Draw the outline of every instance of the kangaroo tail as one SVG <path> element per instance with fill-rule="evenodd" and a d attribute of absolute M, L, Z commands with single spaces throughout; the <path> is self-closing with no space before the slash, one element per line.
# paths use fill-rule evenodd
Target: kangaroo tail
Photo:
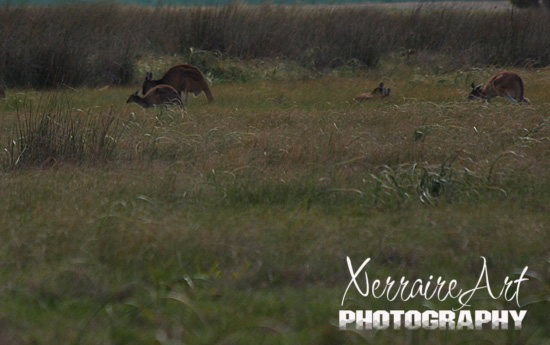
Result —
<path fill-rule="evenodd" d="M 204 80 L 203 89 L 203 90 L 208 100 L 208 102 L 213 102 L 214 100 L 213 96 L 207 83 Z"/>

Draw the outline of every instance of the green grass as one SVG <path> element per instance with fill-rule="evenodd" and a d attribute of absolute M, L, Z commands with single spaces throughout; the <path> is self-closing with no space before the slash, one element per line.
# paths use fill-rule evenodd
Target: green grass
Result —
<path fill-rule="evenodd" d="M 525 80 L 530 106 L 517 106 L 498 98 L 489 105 L 465 101 L 471 81 L 482 82 L 498 69 L 451 71 L 388 62 L 382 69 L 358 73 L 343 71 L 324 76 L 266 78 L 262 71 L 245 82 L 229 82 L 213 78 L 214 104 L 207 104 L 204 95 L 190 100 L 185 113 L 176 107 L 144 109 L 124 101 L 139 86 L 53 91 L 9 90 L 3 105 L 0 138 L 2 148 L 21 138 L 12 131 L 18 119 L 55 115 L 61 128 L 82 117 L 90 120 L 83 128 L 96 128 L 106 113 L 115 116 L 111 149 L 102 159 L 84 155 L 79 161 L 62 156 L 38 157 L 29 164 L 15 168 L 4 152 L 0 185 L 0 343 L 21 344 L 442 344 L 474 343 L 541 344 L 549 341 L 547 304 L 550 288 L 548 260 L 550 192 L 548 146 L 550 136 L 547 86 L 550 70 L 516 70 Z M 500 286 L 503 278 L 528 265 L 534 277 L 521 288 L 521 303 L 532 301 L 522 332 L 456 332 L 428 331 L 339 332 L 336 326 L 340 301 L 349 281 L 345 263 L 346 255 L 357 261 L 372 257 L 371 276 L 425 278 L 431 275 L 458 280 L 463 286 L 472 287 L 481 272 L 481 256 L 487 257 L 491 278 Z M 423 300 L 393 303 L 350 295 L 345 307 L 371 309 L 424 309 Z M 352 97 L 371 90 L 382 80 L 392 89 L 392 97 L 357 104 Z M 484 299 L 475 300 L 475 309 L 514 308 L 507 304 Z M 434 308 L 454 307 L 445 301 Z"/>

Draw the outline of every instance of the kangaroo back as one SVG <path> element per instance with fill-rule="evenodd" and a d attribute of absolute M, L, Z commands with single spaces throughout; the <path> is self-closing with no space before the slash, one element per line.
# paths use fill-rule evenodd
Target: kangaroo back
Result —
<path fill-rule="evenodd" d="M 181 64 L 173 67 L 166 73 L 168 73 L 173 69 L 187 69 L 194 70 L 202 75 L 202 73 L 199 68 L 193 65 L 189 64 Z"/>
<path fill-rule="evenodd" d="M 145 93 L 155 86 L 164 84 L 174 87 L 180 94 L 185 91 L 185 98 L 187 101 L 187 95 L 190 91 L 197 95 L 204 91 L 209 102 L 213 102 L 213 96 L 200 70 L 195 66 L 187 64 L 182 64 L 173 67 L 165 73 L 161 79 L 157 80 L 152 80 L 152 73 L 147 73 L 141 92 Z"/>
<path fill-rule="evenodd" d="M 493 98 L 499 96 L 507 98 L 512 102 L 528 102 L 524 97 L 524 84 L 522 78 L 517 74 L 513 72 L 503 71 L 492 76 L 488 81 L 485 86 L 480 85 L 476 87 L 472 84 L 473 89 L 469 96 L 470 100 L 477 98 L 481 98 L 489 101 Z"/>
<path fill-rule="evenodd" d="M 179 67 L 174 67 L 165 74 L 162 79 L 163 84 L 169 85 L 174 87 L 177 91 L 183 91 L 187 85 L 191 85 L 200 84 L 204 79 L 201 73 L 197 70 Z"/>
<path fill-rule="evenodd" d="M 164 84 L 170 85 L 177 88 L 178 79 L 177 76 L 182 70 L 189 70 L 194 71 L 202 76 L 202 74 L 199 69 L 195 66 L 188 64 L 182 64 L 171 67 L 163 76 L 163 77 L 157 80 L 153 80 L 153 76 L 152 72 L 147 72 L 145 78 L 144 82 L 142 86 L 142 92 L 144 95 L 151 89 L 156 86 Z"/>
<path fill-rule="evenodd" d="M 511 98 L 519 102 L 523 101 L 524 87 L 523 82 L 520 76 L 515 73 L 505 71 L 497 74 L 490 78 L 487 84 L 484 89 L 484 93 L 488 96 L 493 97 L 499 96 L 504 97 Z"/>
<path fill-rule="evenodd" d="M 163 79 L 164 83 L 168 85 L 172 85 L 179 92 L 186 92 L 186 99 L 189 92 L 195 93 L 197 95 L 204 91 L 209 102 L 213 102 L 213 97 L 209 87 L 202 74 L 199 70 L 179 67 L 180 68 L 174 68 L 171 73 L 166 75 Z"/>

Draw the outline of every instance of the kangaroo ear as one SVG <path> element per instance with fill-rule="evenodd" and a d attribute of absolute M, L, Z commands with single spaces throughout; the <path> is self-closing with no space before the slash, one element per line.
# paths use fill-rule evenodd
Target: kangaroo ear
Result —
<path fill-rule="evenodd" d="M 476 90 L 474 89 L 476 89 L 475 83 L 472 83 L 471 85 L 472 89 Z"/>
<path fill-rule="evenodd" d="M 139 94 L 139 90 L 138 90 L 132 95 L 138 96 Z"/>
<path fill-rule="evenodd" d="M 387 88 L 386 92 L 386 96 L 390 95 L 391 91 L 391 88 Z"/>
<path fill-rule="evenodd" d="M 382 82 L 379 84 L 379 88 L 382 89 L 384 88 L 384 83 Z"/>
<path fill-rule="evenodd" d="M 481 89 L 483 84 L 479 84 L 476 89 L 479 90 Z"/>

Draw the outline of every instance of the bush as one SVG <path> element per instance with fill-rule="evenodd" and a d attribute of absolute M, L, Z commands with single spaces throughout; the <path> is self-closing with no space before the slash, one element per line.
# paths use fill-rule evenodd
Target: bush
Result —
<path fill-rule="evenodd" d="M 550 15 L 545 11 L 476 11 L 461 9 L 420 7 L 415 10 L 391 11 L 359 6 L 289 6 L 267 5 L 256 6 L 234 3 L 217 7 L 143 7 L 106 3 L 82 3 L 76 4 L 44 6 L 6 6 L 0 9 L 0 81 L 10 86 L 50 87 L 63 83 L 71 86 L 131 83 L 135 81 L 135 66 L 140 56 L 187 55 L 193 48 L 199 51 L 208 51 L 217 56 L 247 60 L 254 59 L 274 59 L 289 60 L 311 69 L 320 70 L 352 63 L 357 66 L 375 67 L 383 57 L 404 48 L 449 57 L 455 66 L 470 65 L 526 65 L 545 66 L 550 64 Z M 210 65 L 201 66 L 207 73 Z"/>
<path fill-rule="evenodd" d="M 0 61 L 1 77 L 8 86 L 35 87 L 48 87 L 64 84 L 75 86 L 86 84 L 93 85 L 109 83 L 124 84 L 130 82 L 133 76 L 134 55 L 136 42 L 132 38 L 130 27 L 134 23 L 121 20 L 124 16 L 122 7 L 109 4 L 77 4 L 42 7 L 5 7 L 0 10 L 0 20 L 3 24 L 0 33 L 2 44 L 0 48 Z"/>
<path fill-rule="evenodd" d="M 114 115 L 110 113 L 93 116 L 89 113 L 79 112 L 75 113 L 61 102 L 54 98 L 46 103 L 34 108 L 29 103 L 17 114 L 11 136 L 6 140 L 5 159 L 1 162 L 4 169 L 10 169 L 34 166 L 47 166 L 60 162 L 83 163 L 91 163 L 112 158 L 116 148 L 117 139 L 120 134 Z"/>
<path fill-rule="evenodd" d="M 510 0 L 511 4 L 519 8 L 539 7 L 540 5 L 539 0 Z"/>

